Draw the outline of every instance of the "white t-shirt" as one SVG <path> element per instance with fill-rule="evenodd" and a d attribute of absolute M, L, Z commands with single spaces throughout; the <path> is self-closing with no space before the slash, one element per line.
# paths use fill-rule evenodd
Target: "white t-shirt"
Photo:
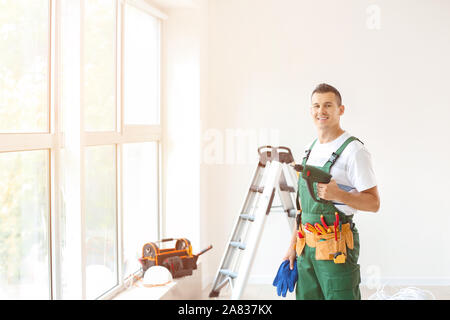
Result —
<path fill-rule="evenodd" d="M 356 140 L 348 144 L 331 169 L 330 173 L 341 189 L 350 192 L 360 192 L 371 188 L 377 185 L 373 168 L 370 154 L 363 144 Z M 323 167 L 334 151 L 335 153 L 339 148 L 351 135 L 345 131 L 343 134 L 331 142 L 322 144 L 317 140 L 312 150 L 306 164 Z M 347 215 L 355 214 L 357 210 L 341 203 L 332 202 L 338 209 Z M 312 142 L 305 147 L 305 152 L 312 144 Z"/>

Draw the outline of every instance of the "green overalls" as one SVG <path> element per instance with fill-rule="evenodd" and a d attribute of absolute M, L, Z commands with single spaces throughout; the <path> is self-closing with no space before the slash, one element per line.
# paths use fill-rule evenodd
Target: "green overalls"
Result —
<path fill-rule="evenodd" d="M 335 212 L 339 213 L 339 220 L 342 224 L 349 223 L 353 234 L 354 245 L 353 250 L 347 248 L 345 263 L 337 264 L 332 260 L 316 260 L 315 255 L 316 248 L 305 245 L 301 255 L 297 257 L 298 279 L 296 290 L 296 299 L 300 300 L 311 299 L 336 299 L 357 300 L 361 299 L 359 287 L 360 281 L 360 267 L 358 263 L 359 251 L 359 235 L 357 230 L 352 222 L 352 216 L 347 216 L 336 208 L 331 201 L 326 201 L 322 199 L 325 203 L 315 201 L 311 196 L 307 188 L 306 180 L 299 176 L 298 183 L 299 196 L 301 200 L 301 222 L 303 225 L 308 222 L 313 225 L 320 222 L 320 216 L 323 215 L 325 220 L 328 225 L 332 225 L 335 220 Z M 321 169 L 329 173 L 331 168 L 346 146 L 351 142 L 358 139 L 354 137 L 349 137 L 342 145 L 330 158 Z M 317 138 L 306 152 L 302 165 L 305 166 L 311 151 L 317 140 Z M 317 199 L 317 184 L 314 182 L 314 194 Z"/>

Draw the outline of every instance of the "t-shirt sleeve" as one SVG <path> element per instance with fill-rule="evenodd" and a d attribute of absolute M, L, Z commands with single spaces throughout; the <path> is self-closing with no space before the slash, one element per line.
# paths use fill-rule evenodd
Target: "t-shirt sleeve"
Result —
<path fill-rule="evenodd" d="M 354 157 L 349 162 L 349 167 L 347 171 L 349 179 L 351 183 L 356 189 L 359 192 L 369 189 L 376 186 L 377 184 L 374 171 L 373 169 L 371 156 L 367 149 L 363 148 L 356 152 Z"/>

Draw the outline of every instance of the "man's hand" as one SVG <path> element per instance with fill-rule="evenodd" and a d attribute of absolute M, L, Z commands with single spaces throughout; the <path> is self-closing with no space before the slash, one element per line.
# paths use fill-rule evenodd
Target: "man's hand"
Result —
<path fill-rule="evenodd" d="M 347 192 L 339 188 L 335 180 L 332 179 L 329 184 L 317 183 L 317 193 L 319 197 L 325 200 L 334 201 L 338 202 L 343 203 L 355 209 L 364 211 L 377 212 L 380 207 L 380 198 L 378 192 L 377 186 L 371 188 L 360 192 Z"/>
<path fill-rule="evenodd" d="M 290 270 L 293 270 L 295 266 L 294 267 L 294 262 L 296 258 L 296 252 L 292 245 L 290 247 L 285 255 L 282 260 L 282 261 L 289 260 L 290 264 Z"/>
<path fill-rule="evenodd" d="M 317 184 L 317 193 L 319 197 L 325 200 L 334 201 L 339 201 L 343 190 L 340 189 L 334 179 L 331 179 L 331 180 L 328 184 L 320 183 Z"/>

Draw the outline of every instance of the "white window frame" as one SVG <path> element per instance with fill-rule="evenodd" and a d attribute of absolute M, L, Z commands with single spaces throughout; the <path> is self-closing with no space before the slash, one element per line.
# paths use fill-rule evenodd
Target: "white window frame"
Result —
<path fill-rule="evenodd" d="M 78 256 L 80 263 L 80 275 L 73 275 L 80 280 L 79 298 L 86 299 L 86 267 L 84 190 L 84 148 L 91 146 L 108 145 L 116 145 L 116 192 L 117 196 L 116 215 L 117 266 L 118 274 L 118 285 L 103 294 L 99 299 L 108 299 L 124 289 L 128 279 L 123 279 L 123 217 L 122 190 L 122 146 L 127 143 L 146 142 L 156 142 L 158 152 L 157 157 L 158 197 L 159 201 L 157 205 L 159 233 L 161 229 L 161 143 L 162 139 L 161 112 L 159 125 L 125 125 L 123 121 L 124 109 L 123 94 L 124 85 L 122 76 L 124 72 L 123 65 L 124 8 L 125 4 L 129 4 L 159 19 L 161 35 L 162 20 L 167 19 L 167 15 L 152 6 L 144 0 L 116 0 L 116 43 L 115 47 L 116 59 L 116 132 L 84 132 L 84 125 L 82 95 L 82 58 L 83 34 L 82 30 L 83 6 L 84 0 L 79 0 L 79 12 L 71 12 L 79 17 L 80 25 L 80 43 L 79 48 L 73 48 L 80 51 L 79 65 L 74 67 L 80 71 L 79 80 L 80 96 L 77 101 L 70 102 L 75 106 L 79 106 L 79 116 L 80 134 L 78 144 L 70 147 L 79 148 L 78 171 L 80 186 L 73 185 L 74 190 L 78 189 L 77 195 L 79 202 L 79 206 L 73 210 L 72 214 L 78 214 L 74 219 L 80 222 L 70 226 L 78 234 L 79 252 L 72 253 Z M 36 150 L 48 150 L 50 157 L 49 169 L 50 173 L 49 215 L 48 224 L 49 241 L 48 245 L 49 253 L 50 299 L 62 299 L 61 262 L 61 232 L 60 228 L 62 199 L 60 195 L 61 171 L 61 162 L 60 149 L 68 146 L 62 131 L 61 81 L 58 76 L 61 71 L 61 3 L 57 0 L 48 0 L 49 6 L 49 32 L 48 99 L 49 121 L 48 133 L 0 133 L 0 153 Z M 161 66 L 161 36 L 159 40 L 159 60 Z M 161 97 L 161 68 L 159 68 L 159 78 L 160 82 L 159 95 Z M 159 105 L 161 111 L 161 98 Z"/>
<path fill-rule="evenodd" d="M 52 161 L 52 151 L 57 145 L 57 141 L 56 137 L 52 132 L 52 100 L 51 96 L 52 92 L 52 77 L 53 68 L 52 64 L 53 42 L 54 36 L 53 27 L 54 23 L 53 14 L 54 9 L 53 0 L 47 0 L 48 4 L 48 45 L 47 94 L 48 120 L 47 132 L 37 133 L 32 132 L 28 133 L 0 133 L 0 153 L 29 151 L 38 150 L 44 150 L 49 153 L 49 200 L 48 198 L 49 205 L 47 230 L 48 234 L 48 241 L 47 248 L 48 252 L 49 278 L 49 298 L 53 299 L 53 291 L 54 282 L 52 268 L 53 270 L 53 256 L 52 251 L 53 249 L 54 235 L 52 231 L 52 219 L 54 207 L 54 199 L 52 189 L 52 178 L 54 174 L 51 169 Z"/>

